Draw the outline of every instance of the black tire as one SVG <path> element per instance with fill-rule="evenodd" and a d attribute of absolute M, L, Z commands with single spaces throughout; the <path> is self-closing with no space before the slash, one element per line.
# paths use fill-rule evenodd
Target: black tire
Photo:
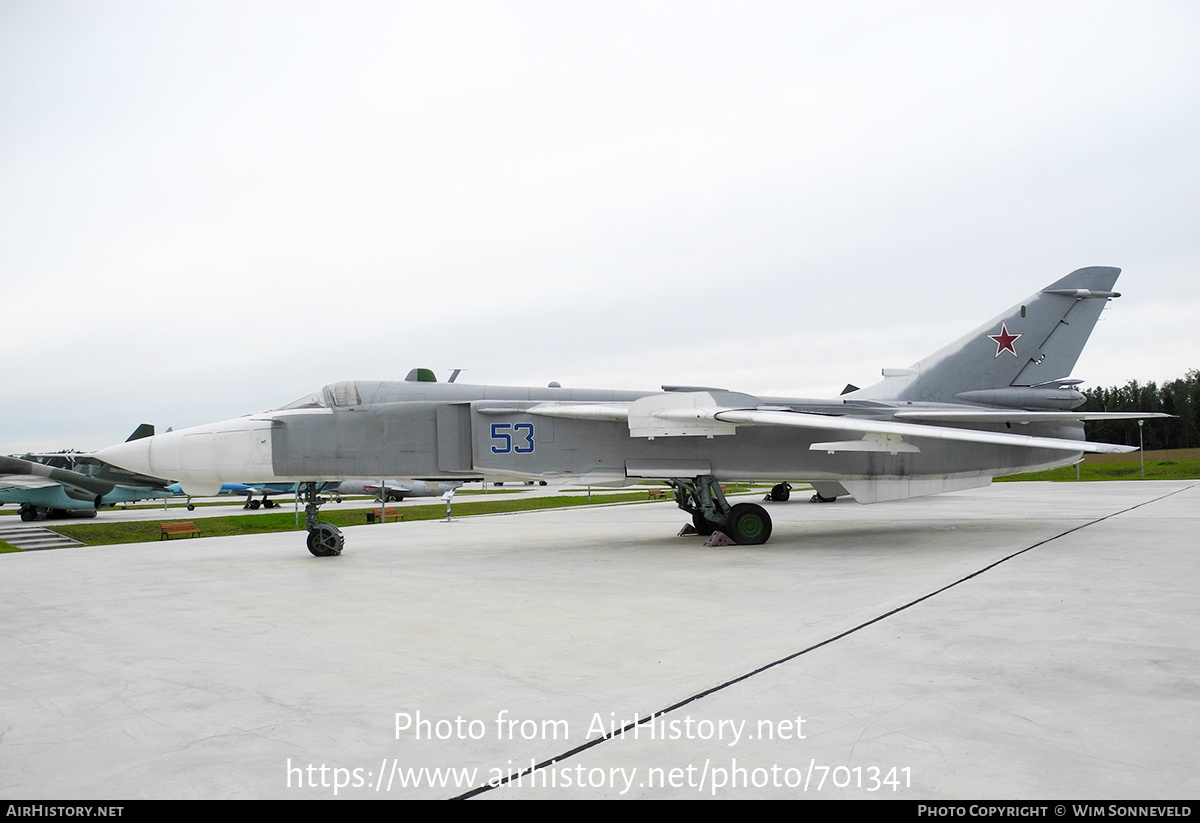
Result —
<path fill-rule="evenodd" d="M 247 504 L 249 509 L 253 510 L 257 510 L 261 506 L 260 501 L 256 500 L 252 500 Z"/>
<path fill-rule="evenodd" d="M 787 502 L 790 498 L 790 486 L 785 483 L 781 483 L 774 486 L 770 493 L 770 499 L 775 502 Z"/>
<path fill-rule="evenodd" d="M 756 504 L 750 503 L 742 503 L 734 506 L 731 510 L 726 524 L 725 533 L 738 544 L 745 545 L 757 545 L 765 543 L 770 538 L 772 530 L 771 518 L 764 508 Z"/>
<path fill-rule="evenodd" d="M 188 511 L 193 511 L 195 508 L 194 504 L 188 503 L 186 507 Z"/>
<path fill-rule="evenodd" d="M 719 526 L 706 518 L 699 512 L 693 513 L 693 525 L 699 535 L 706 536 L 711 536 L 714 532 L 718 530 Z"/>
<path fill-rule="evenodd" d="M 36 521 L 38 514 L 35 508 L 29 507 L 27 508 L 22 508 L 20 512 L 20 519 L 25 522 Z"/>
<path fill-rule="evenodd" d="M 307 546 L 311 554 L 318 557 L 336 556 L 341 554 L 343 546 L 343 536 L 339 529 L 327 523 L 319 523 L 316 528 L 308 533 Z"/>

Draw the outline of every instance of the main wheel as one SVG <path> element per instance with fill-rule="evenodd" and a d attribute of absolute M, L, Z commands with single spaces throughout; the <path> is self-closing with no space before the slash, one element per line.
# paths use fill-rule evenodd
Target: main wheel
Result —
<path fill-rule="evenodd" d="M 337 556 L 342 552 L 343 544 L 343 536 L 339 529 L 328 523 L 318 523 L 316 527 L 308 533 L 307 544 L 310 553 L 319 557 Z"/>
<path fill-rule="evenodd" d="M 703 516 L 699 511 L 693 514 L 693 524 L 697 533 L 703 536 L 710 536 L 719 528 L 718 524 L 714 523 Z"/>
<path fill-rule="evenodd" d="M 36 521 L 38 514 L 36 508 L 31 506 L 27 507 L 22 507 L 20 511 L 20 519 L 25 522 Z"/>
<path fill-rule="evenodd" d="M 731 509 L 726 525 L 725 531 L 736 543 L 744 545 L 752 545 L 763 544 L 769 539 L 772 529 L 772 523 L 769 515 L 763 507 L 750 503 L 741 503 L 736 505 Z"/>
<path fill-rule="evenodd" d="M 790 492 L 791 488 L 789 484 L 785 483 L 781 483 L 774 486 L 770 493 L 770 500 L 777 502 L 786 502 L 790 497 Z"/>

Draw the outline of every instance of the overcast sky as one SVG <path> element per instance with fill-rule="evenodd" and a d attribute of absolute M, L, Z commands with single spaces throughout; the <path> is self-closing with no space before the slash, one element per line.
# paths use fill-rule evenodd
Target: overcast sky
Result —
<path fill-rule="evenodd" d="M 0 5 L 0 345 L 7 370 L 0 419 L 0 454 L 32 449 L 98 448 L 123 439 L 142 421 L 178 428 L 275 407 L 336 379 L 401 379 L 412 366 L 464 370 L 461 382 L 655 389 L 663 383 L 717 385 L 751 393 L 825 396 L 878 379 L 880 367 L 907 366 L 1077 267 L 1121 266 L 1118 290 L 1074 373 L 1090 386 L 1175 378 L 1200 363 L 1200 3 L 1182 2 L 497 2 L 172 2 L 5 0 Z"/>

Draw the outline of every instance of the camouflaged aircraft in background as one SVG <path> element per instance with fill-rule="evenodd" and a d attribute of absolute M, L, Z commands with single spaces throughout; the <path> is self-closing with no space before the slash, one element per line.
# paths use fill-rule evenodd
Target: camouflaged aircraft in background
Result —
<path fill-rule="evenodd" d="M 546 480 L 597 486 L 664 481 L 701 533 L 723 532 L 740 544 L 759 544 L 771 537 L 772 521 L 764 507 L 753 503 L 728 504 L 719 485 L 722 481 L 810 482 L 823 500 L 848 494 L 862 504 L 985 486 L 995 477 L 1073 464 L 1086 452 L 1123 452 L 1131 447 L 1085 442 L 1082 421 L 1104 417 L 1149 418 L 1149 413 L 1096 414 L 1072 411 L 1085 401 L 1070 373 L 1104 306 L 1112 298 L 1119 268 L 1089 267 L 1071 273 L 907 369 L 884 369 L 882 382 L 829 399 L 758 397 L 718 388 L 665 385 L 662 392 L 484 386 L 434 382 L 428 370 L 414 370 L 405 381 L 347 381 L 334 383 L 274 410 L 125 443 L 100 451 L 102 459 L 134 471 L 178 479 L 191 494 L 214 492 L 224 481 L 304 483 L 309 551 L 318 556 L 338 555 L 344 545 L 340 530 L 318 519 L 320 481 L 404 476 L 442 481 L 468 478 Z"/>
<path fill-rule="evenodd" d="M 11 502 L 18 504 L 21 520 L 29 521 L 68 516 L 94 517 L 98 509 L 134 501 L 171 497 L 172 493 L 163 479 L 133 473 L 97 460 L 93 454 L 73 450 L 53 453 L 27 454 L 22 457 L 0 457 L 0 504 Z M 153 425 L 141 424 L 130 436 L 127 442 L 154 435 Z"/>

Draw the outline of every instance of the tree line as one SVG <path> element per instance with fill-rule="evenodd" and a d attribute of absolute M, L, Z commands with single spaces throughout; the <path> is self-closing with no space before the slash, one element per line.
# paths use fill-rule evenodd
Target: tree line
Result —
<path fill-rule="evenodd" d="M 1130 411 L 1163 412 L 1177 417 L 1146 420 L 1144 424 L 1144 446 L 1145 450 L 1200 448 L 1200 370 L 1190 369 L 1183 378 L 1160 384 L 1151 381 L 1144 384 L 1134 380 L 1121 387 L 1099 388 L 1084 390 L 1086 401 L 1082 408 L 1087 411 L 1106 411 L 1111 412 Z M 1139 441 L 1137 420 L 1087 421 L 1085 428 L 1089 440 L 1136 446 Z"/>

